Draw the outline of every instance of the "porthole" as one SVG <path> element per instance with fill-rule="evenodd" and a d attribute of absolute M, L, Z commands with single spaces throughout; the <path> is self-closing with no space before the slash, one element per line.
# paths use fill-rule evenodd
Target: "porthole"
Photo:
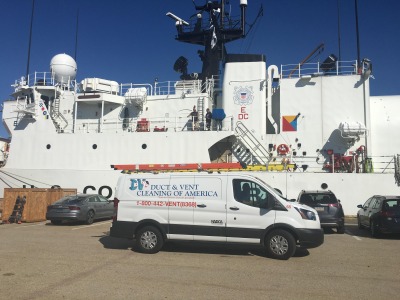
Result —
<path fill-rule="evenodd" d="M 93 144 L 92 147 L 93 149 L 97 149 L 97 144 Z"/>
<path fill-rule="evenodd" d="M 147 148 L 147 144 L 142 144 L 142 149 L 146 149 Z"/>
<path fill-rule="evenodd" d="M 321 186 L 322 189 L 324 190 L 328 188 L 328 185 L 326 183 L 322 183 Z"/>
<path fill-rule="evenodd" d="M 46 146 L 46 149 L 50 149 L 51 147 L 50 143 L 49 145 L 48 143 Z"/>

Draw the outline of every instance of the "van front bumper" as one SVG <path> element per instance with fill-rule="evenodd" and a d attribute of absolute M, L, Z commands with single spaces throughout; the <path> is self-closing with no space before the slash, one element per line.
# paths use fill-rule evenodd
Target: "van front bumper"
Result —
<path fill-rule="evenodd" d="M 314 248 L 319 246 L 323 244 L 324 240 L 324 232 L 322 228 L 316 229 L 312 229 L 302 228 L 300 229 L 296 229 L 297 237 L 298 235 L 299 246 L 306 248 Z"/>

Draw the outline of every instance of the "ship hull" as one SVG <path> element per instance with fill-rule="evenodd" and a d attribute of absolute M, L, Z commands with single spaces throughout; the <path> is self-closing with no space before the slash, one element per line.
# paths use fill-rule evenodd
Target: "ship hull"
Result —
<path fill-rule="evenodd" d="M 247 171 L 242 171 L 258 177 L 266 182 L 275 188 L 279 189 L 286 198 L 291 199 L 295 199 L 301 190 L 314 189 L 322 189 L 322 185 L 326 183 L 327 189 L 334 191 L 338 199 L 340 199 L 345 211 L 345 215 L 352 216 L 356 215 L 358 210 L 357 205 L 362 204 L 373 195 L 379 194 L 383 194 L 387 195 L 400 193 L 400 187 L 394 184 L 394 178 L 393 174 L 379 174 L 373 173 L 369 174 L 351 173 L 325 173 L 287 172 Z M 45 170 L 23 169 L 14 169 L 2 168 L 1 173 L 2 182 L 0 184 L 0 191 L 7 187 L 18 186 L 26 182 L 25 187 L 30 189 L 32 183 L 35 187 L 42 188 L 51 188 L 48 182 L 53 183 L 53 187 L 70 188 L 76 188 L 78 192 L 91 193 L 99 193 L 108 198 L 113 198 L 118 177 L 121 175 L 121 171 L 112 169 L 108 170 L 87 170 L 49 169 Z"/>

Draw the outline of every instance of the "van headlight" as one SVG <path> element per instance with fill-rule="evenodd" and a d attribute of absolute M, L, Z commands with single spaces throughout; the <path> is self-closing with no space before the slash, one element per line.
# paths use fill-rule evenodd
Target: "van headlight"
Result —
<path fill-rule="evenodd" d="M 295 207 L 295 208 L 299 213 L 303 219 L 310 220 L 314 220 L 315 222 L 316 218 L 316 217 L 315 213 L 309 210 L 304 209 Z"/>

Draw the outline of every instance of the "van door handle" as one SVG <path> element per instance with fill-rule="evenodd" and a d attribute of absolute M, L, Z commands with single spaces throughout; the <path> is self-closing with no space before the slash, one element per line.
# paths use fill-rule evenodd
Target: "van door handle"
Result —
<path fill-rule="evenodd" d="M 237 207 L 230 207 L 230 209 L 236 211 L 240 209 Z"/>
<path fill-rule="evenodd" d="M 204 204 L 200 204 L 198 205 L 197 206 L 197 207 L 204 208 L 207 206 Z"/>

